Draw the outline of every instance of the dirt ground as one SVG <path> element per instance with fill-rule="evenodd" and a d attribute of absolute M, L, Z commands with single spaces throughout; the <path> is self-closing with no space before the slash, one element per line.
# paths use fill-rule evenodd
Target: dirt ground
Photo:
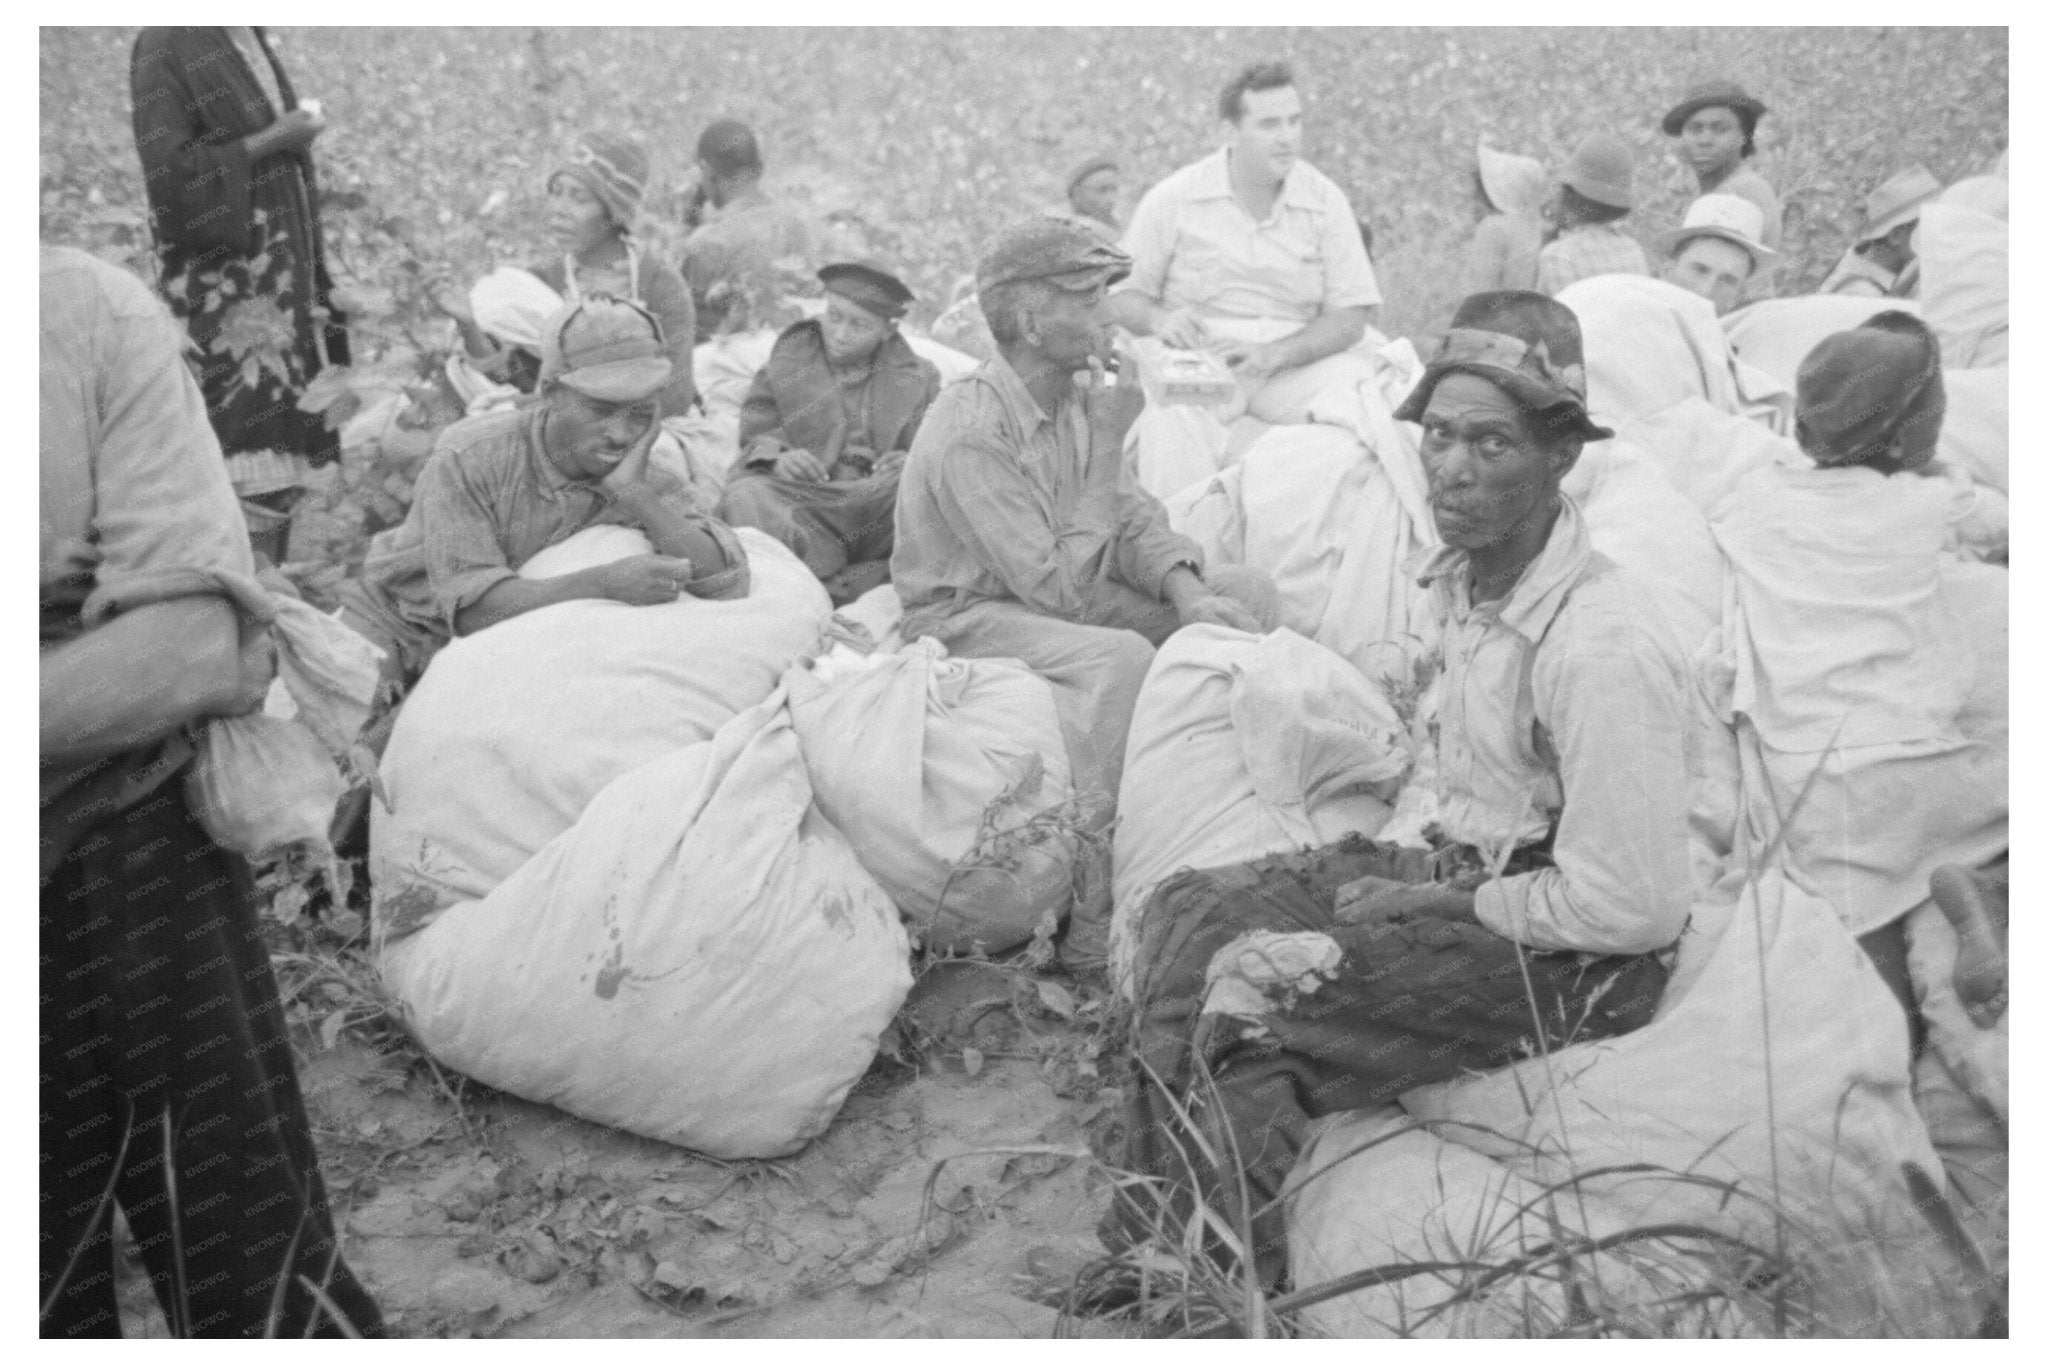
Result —
<path fill-rule="evenodd" d="M 879 1057 L 826 1135 L 795 1156 L 773 1161 L 721 1162 L 468 1084 L 405 1053 L 381 1053 L 346 1032 L 324 1049 L 315 1035 L 300 1054 L 301 1078 L 349 1263 L 382 1305 L 392 1334 L 410 1337 L 1047 1337 L 1056 1331 L 1059 1299 L 1073 1270 L 1097 1250 L 1092 1226 L 1108 1202 L 1100 1171 L 1087 1157 L 1087 1128 L 1105 1119 L 1119 1096 L 1092 1072 L 1103 1002 L 1069 983 L 958 963 L 925 975 L 905 1011 L 913 1065 Z M 162 1319 L 132 1258 L 123 1258 L 130 1335 L 162 1335 Z M 1104 1335 L 1105 1323 L 1071 1320 L 1069 1334 Z"/>

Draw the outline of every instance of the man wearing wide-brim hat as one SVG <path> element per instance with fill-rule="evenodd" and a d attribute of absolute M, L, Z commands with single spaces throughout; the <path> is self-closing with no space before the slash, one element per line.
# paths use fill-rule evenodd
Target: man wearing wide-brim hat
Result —
<path fill-rule="evenodd" d="M 1609 273 L 1651 274 L 1642 246 L 1619 226 L 1637 204 L 1633 183 L 1633 157 L 1625 143 L 1610 134 L 1596 133 L 1581 141 L 1560 173 L 1545 212 L 1555 228 L 1555 236 L 1538 253 L 1536 290 L 1552 295 L 1583 278 Z"/>
<path fill-rule="evenodd" d="M 1468 297 L 1397 418 L 1417 422 L 1441 547 L 1422 550 L 1408 568 L 1429 590 L 1443 630 L 1437 785 L 1442 843 L 1434 852 L 1356 840 L 1167 881 L 1143 912 L 1136 968 L 1138 1056 L 1173 1092 L 1171 1103 L 1147 1083 L 1128 1091 L 1121 1169 L 1198 1191 L 1229 1229 L 1248 1223 L 1261 1282 L 1280 1283 L 1287 1237 L 1278 1196 L 1316 1116 L 1392 1102 L 1404 1090 L 1526 1057 L 1532 1029 L 1574 1020 L 1580 1039 L 1626 1033 L 1649 1021 L 1667 977 L 1660 955 L 1677 940 L 1693 905 L 1688 838 L 1695 719 L 1687 660 L 1646 590 L 1593 548 L 1583 517 L 1561 487 L 1586 442 L 1611 436 L 1587 415 L 1580 329 L 1567 306 L 1529 291 L 1501 291 Z M 1102 1235 L 1119 1248 L 1161 1222 L 1136 1184 L 1122 1188 Z M 1182 1194 L 1163 1220 L 1177 1234 L 1192 1209 Z M 1217 1170 L 1200 1153 L 1236 1152 L 1242 1168 Z M 1299 976 L 1296 989 L 1272 990 L 1288 963 Z M 1194 1114 L 1201 1133 L 1186 1133 L 1179 1114 Z"/>
<path fill-rule="evenodd" d="M 793 550 L 826 585 L 836 604 L 844 604 L 887 579 L 898 481 L 910 445 L 941 384 L 937 368 L 913 352 L 898 328 L 915 295 L 896 275 L 873 261 L 830 263 L 817 273 L 827 293 L 822 315 L 792 324 L 779 335 L 765 365 L 757 372 L 741 409 L 739 431 L 743 462 L 726 488 L 719 515 L 731 525 L 760 528 Z"/>
<path fill-rule="evenodd" d="M 1749 278 L 1777 259 L 1777 254 L 1759 241 L 1763 217 L 1753 203 L 1738 196 L 1717 194 L 1700 196 L 1688 209 L 1681 227 L 1660 234 L 1655 245 L 1666 260 L 1660 278 L 1712 301 L 1717 314 L 1725 314 L 1735 307 Z"/>
<path fill-rule="evenodd" d="M 1116 797 L 1131 714 L 1157 644 L 1185 624 L 1206 623 L 1263 632 L 1278 626 L 1278 594 L 1270 578 L 1251 568 L 1208 565 L 1197 543 L 1173 530 L 1163 505 L 1134 482 L 1124 455 L 1124 439 L 1146 403 L 1129 356 L 1112 356 L 1105 290 L 1131 270 L 1130 257 L 1073 219 L 1042 214 L 1000 233 L 978 264 L 976 284 L 998 354 L 939 394 L 912 445 L 897 500 L 892 576 L 903 603 L 905 639 L 937 638 L 956 656 L 1016 658 L 1050 680 L 1077 792 L 1100 803 L 1105 821 Z M 1079 905 L 1063 955 L 1090 966 L 1106 954 L 1107 905 L 1105 900 Z"/>
<path fill-rule="evenodd" d="M 1819 292 L 1884 297 L 1912 297 L 1917 294 L 1919 273 L 1914 240 L 1922 208 L 1942 193 L 1941 183 L 1922 165 L 1916 164 L 1886 179 L 1865 200 L 1865 221 L 1853 244 L 1822 285 Z"/>
<path fill-rule="evenodd" d="M 712 598 L 745 596 L 750 578 L 744 551 L 728 527 L 691 511 L 686 490 L 664 488 L 649 472 L 648 455 L 660 429 L 659 394 L 672 378 L 666 338 L 655 314 L 637 303 L 594 292 L 561 307 L 541 329 L 538 393 L 517 407 L 468 418 L 444 429 L 419 477 L 405 522 L 373 538 L 359 579 L 342 584 L 343 620 L 386 650 L 386 677 L 396 688 L 414 679 L 447 641 L 555 602 L 602 598 L 638 605 L 669 603 L 686 594 Z M 553 578 L 525 580 L 516 572 L 532 555 L 588 526 L 603 523 L 632 525 L 647 533 L 654 552 Z"/>

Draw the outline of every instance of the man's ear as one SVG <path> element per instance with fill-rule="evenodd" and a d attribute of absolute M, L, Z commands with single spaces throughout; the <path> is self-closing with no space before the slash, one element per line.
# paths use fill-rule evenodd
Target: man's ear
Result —
<path fill-rule="evenodd" d="M 1560 481 L 1570 473 L 1583 451 L 1585 443 L 1583 436 L 1573 435 L 1561 438 L 1553 447 L 1548 458 L 1548 466 L 1553 477 Z"/>

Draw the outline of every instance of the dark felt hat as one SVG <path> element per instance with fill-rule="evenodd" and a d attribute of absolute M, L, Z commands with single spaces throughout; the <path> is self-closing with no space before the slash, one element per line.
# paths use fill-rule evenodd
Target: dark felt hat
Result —
<path fill-rule="evenodd" d="M 1731 108 L 1742 122 L 1746 134 L 1753 135 L 1757 120 L 1767 111 L 1767 107 L 1732 80 L 1714 79 L 1695 87 L 1663 117 L 1662 128 L 1667 135 L 1678 136 L 1687 120 L 1700 109 L 1717 106 Z"/>
<path fill-rule="evenodd" d="M 1535 291 L 1507 290 L 1473 294 L 1463 301 L 1420 382 L 1393 415 L 1398 419 L 1417 423 L 1423 417 L 1438 380 L 1450 373 L 1470 373 L 1494 382 L 1537 415 L 1538 425 L 1555 434 L 1575 433 L 1589 440 L 1607 439 L 1615 433 L 1592 422 L 1588 414 L 1582 336 L 1576 316 L 1566 305 Z"/>
<path fill-rule="evenodd" d="M 1130 274 L 1131 256 L 1104 240 L 1097 231 L 1069 216 L 1037 215 L 1001 232 L 976 267 L 977 289 L 986 290 L 1003 284 L 1027 281 L 1042 281 L 1070 291 L 1085 291 L 1100 283 L 1115 284 Z"/>
<path fill-rule="evenodd" d="M 882 318 L 892 320 L 901 318 L 915 300 L 914 294 L 901 280 L 878 264 L 870 261 L 848 261 L 829 264 L 817 271 L 817 276 L 829 292 L 834 292 Z"/>
<path fill-rule="evenodd" d="M 1945 412 L 1945 393 L 1941 374 L 1939 344 L 1933 332 L 1918 318 L 1899 310 L 1877 314 L 1856 328 L 1827 337 L 1802 361 L 1797 378 L 1796 416 L 1799 445 L 1822 465 L 1861 463 L 1885 454 L 1895 438 L 1900 438 L 1899 463 L 1909 468 L 1923 463 L 1933 454 Z"/>

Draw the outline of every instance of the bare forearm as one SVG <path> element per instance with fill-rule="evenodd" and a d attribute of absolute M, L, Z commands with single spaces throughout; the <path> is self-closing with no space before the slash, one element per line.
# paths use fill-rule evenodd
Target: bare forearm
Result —
<path fill-rule="evenodd" d="M 39 743 L 42 756 L 60 760 L 82 760 L 143 747 L 193 719 L 226 712 L 238 692 L 238 630 L 233 610 L 223 598 L 203 595 L 154 603 L 125 612 L 85 635 L 42 652 L 39 663 Z"/>
<path fill-rule="evenodd" d="M 1371 309 L 1362 306 L 1334 310 L 1318 317 L 1295 333 L 1275 343 L 1281 369 L 1295 368 L 1309 364 L 1352 347 L 1362 339 Z"/>
<path fill-rule="evenodd" d="M 1134 288 L 1110 294 L 1107 301 L 1108 310 L 1112 319 L 1136 335 L 1148 336 L 1154 333 L 1169 311 Z"/>
<path fill-rule="evenodd" d="M 457 635 L 468 635 L 522 614 L 561 602 L 605 597 L 593 574 L 585 571 L 544 579 L 507 578 L 493 585 L 474 602 L 456 612 L 454 620 Z"/>

